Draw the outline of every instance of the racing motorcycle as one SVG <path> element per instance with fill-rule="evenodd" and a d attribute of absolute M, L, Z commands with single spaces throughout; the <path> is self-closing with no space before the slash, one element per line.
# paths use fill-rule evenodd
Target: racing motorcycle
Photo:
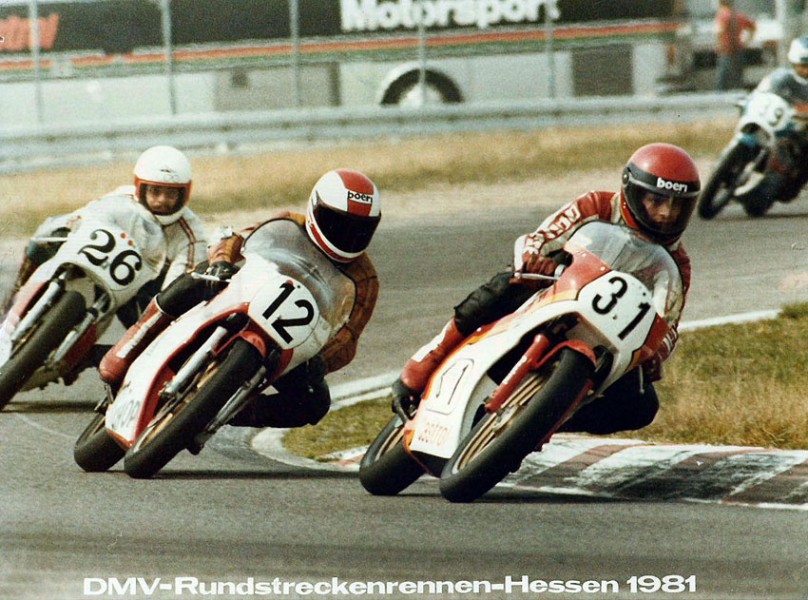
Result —
<path fill-rule="evenodd" d="M 38 267 L 18 293 L 0 329 L 0 410 L 20 391 L 43 387 L 62 378 L 65 383 L 72 383 L 88 359 L 93 345 L 108 327 L 119 308 L 134 298 L 143 285 L 159 276 L 166 258 L 164 243 L 154 243 L 155 236 L 148 235 L 150 227 L 158 228 L 139 214 L 136 207 L 120 209 L 113 214 L 81 219 L 73 230 L 64 236 L 32 238 L 35 244 L 61 244 L 55 255 Z"/>
<path fill-rule="evenodd" d="M 471 502 L 484 494 L 510 473 L 516 471 L 527 454 L 541 449 L 557 429 L 581 407 L 595 401 L 614 382 L 655 353 L 678 318 L 683 304 L 683 284 L 677 265 L 668 252 L 633 229 L 602 222 L 591 222 L 580 227 L 566 243 L 550 285 L 532 295 L 517 311 L 473 332 L 440 364 L 428 382 L 416 410 L 394 415 L 369 447 L 361 461 L 359 475 L 363 488 L 375 495 L 395 495 L 426 473 L 440 478 L 440 494 L 452 502 Z"/>
<path fill-rule="evenodd" d="M 254 396 L 298 365 L 315 356 L 334 333 L 347 321 L 355 299 L 354 283 L 308 241 L 305 232 L 289 220 L 269 221 L 250 234 L 241 250 L 246 262 L 219 294 L 187 311 L 164 330 L 131 365 L 119 389 L 99 404 L 97 414 L 76 442 L 73 458 L 86 471 L 106 471 L 123 458 L 125 472 L 135 478 L 151 478 L 185 448 L 196 455 L 219 428 L 228 423 Z"/>
<path fill-rule="evenodd" d="M 791 126 L 795 110 L 782 97 L 770 92 L 755 91 L 737 104 L 741 111 L 741 116 L 732 139 L 722 152 L 717 165 L 701 192 L 697 209 L 701 218 L 709 220 L 717 215 L 733 200 L 738 201 L 749 216 L 762 216 L 771 204 L 770 200 L 757 196 L 755 192 L 763 177 L 777 135 Z"/>

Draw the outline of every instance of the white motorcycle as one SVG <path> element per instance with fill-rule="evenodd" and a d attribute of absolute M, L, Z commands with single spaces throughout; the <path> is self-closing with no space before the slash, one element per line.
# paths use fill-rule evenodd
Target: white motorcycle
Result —
<path fill-rule="evenodd" d="M 250 234 L 242 249 L 246 262 L 218 295 L 186 312 L 158 336 L 132 364 L 118 392 L 99 406 L 97 415 L 77 440 L 73 458 L 85 471 L 105 471 L 124 458 L 124 471 L 134 478 L 152 477 L 185 448 L 196 454 L 219 428 L 228 423 L 256 394 L 300 364 L 315 356 L 330 338 L 347 321 L 355 299 L 355 285 L 324 254 L 315 248 L 297 225 L 284 219 L 266 223 Z"/>
<path fill-rule="evenodd" d="M 142 233 L 150 226 L 159 227 L 145 221 L 133 206 L 131 211 L 124 209 L 113 215 L 83 218 L 75 229 L 64 237 L 34 238 L 36 243 L 61 243 L 54 256 L 39 266 L 19 292 L 0 329 L 0 408 L 4 407 L 20 391 L 43 387 L 61 378 L 69 383 L 73 381 L 94 344 L 110 324 L 118 308 L 130 301 L 147 282 L 159 276 L 166 257 L 164 244 L 154 244 L 151 237 Z"/>
<path fill-rule="evenodd" d="M 697 210 L 702 219 L 712 219 L 733 200 L 739 201 L 749 216 L 761 216 L 771 204 L 768 200 L 760 202 L 754 192 L 756 187 L 761 182 L 777 134 L 790 126 L 794 115 L 794 110 L 788 102 L 774 93 L 755 91 L 738 105 L 742 112 L 733 138 L 722 152 L 717 165 L 700 194 Z"/>
<path fill-rule="evenodd" d="M 611 384 L 655 353 L 678 318 L 683 304 L 683 284 L 677 265 L 668 252 L 630 228 L 594 221 L 579 228 L 564 246 L 567 266 L 560 266 L 551 286 L 534 294 L 517 311 L 474 332 L 433 372 L 414 415 L 395 415 L 369 447 L 361 462 L 359 475 L 363 488 L 376 495 L 396 495 L 425 473 L 440 477 L 440 492 L 453 502 L 470 502 L 488 491 L 509 473 L 517 470 L 525 456 L 540 448 L 580 407 L 597 399 Z"/>

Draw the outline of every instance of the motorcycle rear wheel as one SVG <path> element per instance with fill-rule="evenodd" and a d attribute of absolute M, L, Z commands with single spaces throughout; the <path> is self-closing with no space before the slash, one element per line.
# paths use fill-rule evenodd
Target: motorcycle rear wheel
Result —
<path fill-rule="evenodd" d="M 746 145 L 737 142 L 720 160 L 700 194 L 697 208 L 699 216 L 707 221 L 718 215 L 734 196 L 736 185 L 736 180 L 745 167 L 754 157 L 753 151 Z"/>
<path fill-rule="evenodd" d="M 385 496 L 395 495 L 402 491 L 417 480 L 424 473 L 424 469 L 404 449 L 402 438 L 403 429 L 404 425 L 399 417 L 395 416 L 387 424 L 371 444 L 360 462 L 359 475 L 360 482 L 366 491 L 374 495 Z"/>
<path fill-rule="evenodd" d="M 105 428 L 105 416 L 101 414 L 96 414 L 93 419 L 78 438 L 74 447 L 74 460 L 85 472 L 103 472 L 108 470 L 124 457 L 125 450 L 110 437 Z"/>
<path fill-rule="evenodd" d="M 82 319 L 85 309 L 84 297 L 76 291 L 68 291 L 62 295 L 44 315 L 39 323 L 14 351 L 12 355 L 6 363 L 0 366 L 0 410 L 7 405 L 64 339 L 70 330 Z"/>
<path fill-rule="evenodd" d="M 263 358 L 253 346 L 242 340 L 237 340 L 219 361 L 210 364 L 198 383 L 178 402 L 174 404 L 170 410 L 158 411 L 157 415 L 124 455 L 124 471 L 133 478 L 149 478 L 156 474 L 178 454 L 194 444 L 194 439 L 214 418 L 225 404 L 238 390 L 242 384 L 252 378 L 261 366 Z"/>
<path fill-rule="evenodd" d="M 461 442 L 441 473 L 440 490 L 442 496 L 452 502 L 471 502 L 483 495 L 510 473 L 516 471 L 525 457 L 536 449 L 538 445 L 552 430 L 589 383 L 594 367 L 587 357 L 570 349 L 564 349 L 540 371 L 529 374 L 520 386 L 497 412 L 485 414 Z M 532 387 L 538 387 L 537 391 L 524 392 Z"/>

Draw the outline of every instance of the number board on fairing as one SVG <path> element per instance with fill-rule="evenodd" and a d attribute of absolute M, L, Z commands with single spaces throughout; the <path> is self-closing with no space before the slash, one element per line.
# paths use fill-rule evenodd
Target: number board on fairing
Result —
<path fill-rule="evenodd" d="M 651 295 L 647 288 L 635 278 L 624 274 L 611 273 L 591 283 L 583 288 L 580 298 L 583 303 L 591 308 L 590 320 L 594 321 L 602 331 L 633 350 L 640 348 L 645 341 L 657 312 L 653 309 Z"/>
<path fill-rule="evenodd" d="M 294 348 L 304 343 L 310 336 L 319 318 L 319 310 L 315 299 L 309 290 L 300 283 L 289 278 L 276 285 L 271 284 L 262 288 L 251 302 L 248 313 L 250 317 L 258 324 L 284 349 Z"/>
<path fill-rule="evenodd" d="M 132 239 L 127 236 L 118 237 L 106 229 L 101 228 L 93 230 L 86 239 L 87 241 L 76 250 L 76 254 L 81 255 L 94 270 L 104 276 L 111 286 L 120 289 L 132 284 L 136 279 L 143 266 L 143 259 Z"/>

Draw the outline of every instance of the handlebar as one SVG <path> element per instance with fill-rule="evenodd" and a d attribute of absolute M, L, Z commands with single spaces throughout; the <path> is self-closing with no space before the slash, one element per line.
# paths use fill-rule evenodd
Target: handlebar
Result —
<path fill-rule="evenodd" d="M 553 276 L 533 273 L 529 273 L 515 272 L 513 278 L 513 279 L 517 280 L 521 279 L 526 280 L 536 280 L 557 281 L 559 277 Z"/>
<path fill-rule="evenodd" d="M 40 236 L 31 238 L 31 241 L 37 244 L 54 243 L 61 243 L 67 241 L 68 238 L 65 236 Z"/>
<path fill-rule="evenodd" d="M 222 282 L 229 283 L 231 280 L 231 278 L 223 279 L 216 276 L 193 272 L 191 274 L 192 279 L 208 281 L 213 282 Z"/>

